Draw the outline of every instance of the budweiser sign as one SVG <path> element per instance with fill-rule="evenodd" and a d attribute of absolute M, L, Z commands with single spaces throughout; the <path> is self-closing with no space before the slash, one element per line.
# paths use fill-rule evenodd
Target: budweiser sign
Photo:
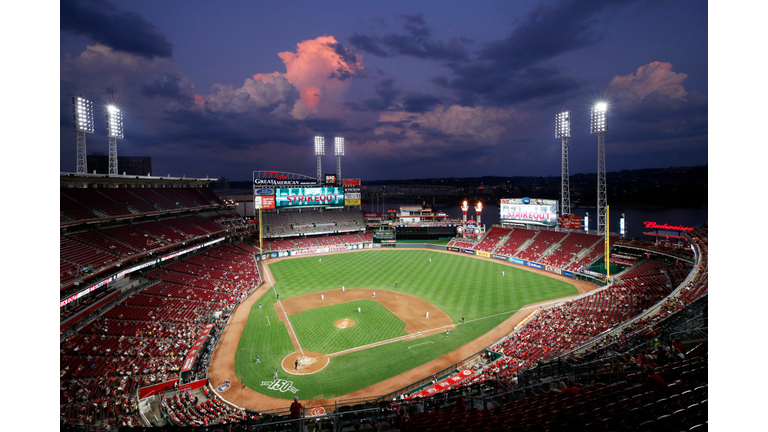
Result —
<path fill-rule="evenodd" d="M 665 224 L 659 224 L 656 222 L 649 221 L 645 221 L 644 224 L 646 229 L 657 229 L 677 231 L 693 231 L 695 228 L 678 225 L 677 226 Z"/>

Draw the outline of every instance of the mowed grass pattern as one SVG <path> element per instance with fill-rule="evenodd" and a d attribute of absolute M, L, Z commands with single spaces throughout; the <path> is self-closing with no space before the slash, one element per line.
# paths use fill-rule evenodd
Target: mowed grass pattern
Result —
<path fill-rule="evenodd" d="M 358 300 L 340 304 L 310 309 L 289 317 L 303 349 L 309 351 L 329 354 L 401 336 L 407 335 L 404 329 L 406 324 L 376 301 L 370 300 Z M 354 326 L 343 329 L 335 327 L 334 322 L 346 318 L 355 321 Z M 361 307 L 361 314 L 356 310 Z"/>
<path fill-rule="evenodd" d="M 385 345 L 335 357 L 322 372 L 304 376 L 290 376 L 302 399 L 335 398 L 366 387 L 424 364 L 468 343 L 488 332 L 525 305 L 579 293 L 573 285 L 503 263 L 478 259 L 470 256 L 418 250 L 373 250 L 322 256 L 322 263 L 317 256 L 287 259 L 268 264 L 275 280 L 274 288 L 282 299 L 329 289 L 340 289 L 343 284 L 347 289 L 362 288 L 397 291 L 416 296 L 432 303 L 448 314 L 458 327 L 447 337 L 443 334 Z M 284 357 L 292 352 L 285 327 L 281 324 L 285 339 L 272 334 L 275 322 L 262 339 L 259 335 L 266 324 L 263 310 L 255 314 L 253 309 L 246 325 L 248 336 L 241 339 L 240 348 L 246 348 L 245 353 L 270 352 L 269 358 L 260 365 L 245 369 L 244 382 L 251 388 L 273 397 L 291 399 L 293 394 L 268 390 L 260 385 L 263 380 L 269 379 Z M 274 291 L 262 296 L 263 303 L 275 301 Z M 427 341 L 434 343 L 409 349 L 413 345 Z M 301 323 L 299 333 L 304 334 L 307 324 Z M 466 321 L 465 325 L 460 324 L 462 316 Z M 303 348 L 305 342 L 298 336 Z"/>

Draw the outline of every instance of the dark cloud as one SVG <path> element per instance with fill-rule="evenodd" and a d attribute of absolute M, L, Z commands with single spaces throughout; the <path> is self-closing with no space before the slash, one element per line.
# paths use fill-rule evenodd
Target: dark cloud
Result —
<path fill-rule="evenodd" d="M 335 71 L 332 71 L 329 77 L 343 81 L 355 76 L 359 76 L 361 71 L 362 70 L 353 68 L 350 70 L 349 66 L 357 64 L 359 60 L 357 55 L 351 50 L 340 43 L 339 42 L 327 44 L 343 61 Z"/>
<path fill-rule="evenodd" d="M 435 84 L 454 90 L 462 103 L 478 103 L 478 99 L 494 105 L 512 104 L 573 93 L 578 89 L 580 84 L 574 79 L 563 75 L 560 71 L 550 67 L 541 67 L 541 63 L 562 54 L 594 44 L 602 37 L 599 27 L 599 18 L 612 10 L 629 3 L 634 0 L 600 0 L 585 2 L 573 0 L 565 2 L 542 3 L 520 19 L 520 25 L 513 30 L 509 37 L 488 44 L 479 50 L 474 60 L 449 64 L 455 76 L 452 80 L 443 76 L 432 79 Z"/>
<path fill-rule="evenodd" d="M 404 28 L 408 30 L 411 36 L 416 37 L 422 37 L 429 36 L 431 32 L 427 25 L 422 13 L 413 15 L 402 15 L 399 17 L 405 21 Z"/>
<path fill-rule="evenodd" d="M 390 55 L 376 43 L 372 37 L 366 35 L 362 35 L 355 33 L 349 38 L 350 44 L 358 49 L 362 50 L 373 55 L 380 57 L 387 57 Z"/>
<path fill-rule="evenodd" d="M 160 57 L 171 57 L 173 53 L 173 46 L 155 26 L 136 13 L 121 11 L 108 2 L 99 0 L 65 0 L 60 3 L 60 30 L 86 36 L 97 42 L 108 46 L 115 50 L 149 58 Z"/>
<path fill-rule="evenodd" d="M 442 104 L 442 101 L 437 97 L 425 94 L 409 94 L 403 98 L 402 104 L 405 111 L 410 112 L 423 113 L 430 110 L 434 106 Z"/>
<path fill-rule="evenodd" d="M 364 99 L 360 102 L 350 102 L 345 105 L 351 110 L 364 111 L 382 111 L 388 109 L 393 102 L 401 92 L 401 91 L 395 88 L 393 79 L 386 79 L 378 83 L 375 88 L 375 92 L 378 97 Z"/>
<path fill-rule="evenodd" d="M 470 42 L 464 38 L 451 38 L 448 43 L 431 39 L 431 32 L 422 14 L 415 15 L 402 15 L 398 17 L 404 21 L 405 33 L 392 33 L 379 38 L 355 33 L 350 39 L 350 43 L 356 48 L 380 57 L 386 57 L 394 55 L 404 55 L 422 59 L 439 60 L 451 62 L 460 62 L 469 58 L 465 45 Z M 382 45 L 389 50 L 385 50 Z"/>
<path fill-rule="evenodd" d="M 183 87 L 182 80 L 180 76 L 176 74 L 169 74 L 146 85 L 142 86 L 140 90 L 141 94 L 150 98 L 161 97 L 178 100 L 187 105 L 194 104 L 194 95 L 188 89 Z"/>

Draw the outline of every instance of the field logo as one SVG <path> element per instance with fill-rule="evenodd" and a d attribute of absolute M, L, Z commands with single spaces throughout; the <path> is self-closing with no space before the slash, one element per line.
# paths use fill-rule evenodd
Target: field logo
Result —
<path fill-rule="evenodd" d="M 271 381 L 262 381 L 261 386 L 267 386 L 269 390 L 273 390 L 283 392 L 289 391 L 293 393 L 296 393 L 300 390 L 294 387 L 293 386 L 293 382 L 282 379 L 278 379 Z"/>
<path fill-rule="evenodd" d="M 325 414 L 325 409 L 322 407 L 316 407 L 312 409 L 310 415 L 313 416 L 317 416 Z"/>
<path fill-rule="evenodd" d="M 232 385 L 228 382 L 225 382 L 225 383 L 217 387 L 217 391 L 219 392 L 223 392 L 227 391 L 230 387 Z M 228 379 L 227 381 L 229 381 Z"/>

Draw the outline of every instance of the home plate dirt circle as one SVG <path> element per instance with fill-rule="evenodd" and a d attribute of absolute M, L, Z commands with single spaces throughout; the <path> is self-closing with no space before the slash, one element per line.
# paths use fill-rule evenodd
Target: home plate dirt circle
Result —
<path fill-rule="evenodd" d="M 299 352 L 294 352 L 286 356 L 282 362 L 282 367 L 284 371 L 294 375 L 309 375 L 320 371 L 329 364 L 330 358 L 321 353 L 312 352 L 308 351 L 304 351 L 303 355 Z M 300 366 L 295 362 L 300 361 Z"/>
<path fill-rule="evenodd" d="M 333 325 L 338 328 L 343 329 L 351 327 L 355 325 L 355 321 L 348 319 L 345 319 L 347 318 L 336 321 Z"/>

